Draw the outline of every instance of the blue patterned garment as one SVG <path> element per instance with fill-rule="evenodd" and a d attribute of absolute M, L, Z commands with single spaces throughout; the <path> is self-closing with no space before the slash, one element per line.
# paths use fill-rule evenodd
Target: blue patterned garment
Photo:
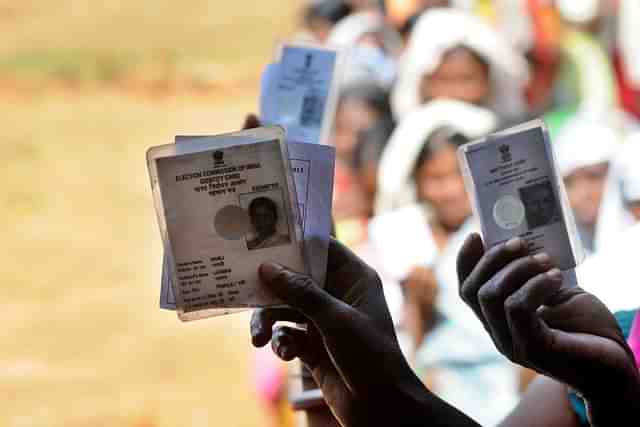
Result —
<path fill-rule="evenodd" d="M 590 426 L 587 417 L 585 404 L 581 398 L 574 392 L 569 392 L 569 398 L 572 408 L 574 409 L 580 420 L 581 425 L 588 427 Z M 622 311 L 614 314 L 625 337 L 628 338 L 637 310 L 633 310 L 631 311 Z"/>

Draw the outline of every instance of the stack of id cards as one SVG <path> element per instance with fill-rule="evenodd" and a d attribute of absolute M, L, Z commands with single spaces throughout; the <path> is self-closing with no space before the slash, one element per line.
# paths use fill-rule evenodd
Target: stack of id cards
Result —
<path fill-rule="evenodd" d="M 548 130 L 543 121 L 536 120 L 488 136 L 481 140 L 460 147 L 458 153 L 467 191 L 471 199 L 474 213 L 480 224 L 485 244 L 490 247 L 517 236 L 525 239 L 532 254 L 544 251 L 552 258 L 558 267 L 565 272 L 565 278 L 575 283 L 575 267 L 584 259 L 584 252 L 578 237 L 575 221 L 569 206 L 563 182 L 556 166 Z"/>
<path fill-rule="evenodd" d="M 266 67 L 262 76 L 260 106 L 260 115 L 263 123 L 280 125 L 285 128 L 290 142 L 325 144 L 330 133 L 335 113 L 340 72 L 343 55 L 339 50 L 310 44 L 282 44 L 279 49 L 278 59 Z"/>
<path fill-rule="evenodd" d="M 332 181 L 335 153 L 332 147 L 318 145 L 286 143 L 284 129 L 273 126 L 214 136 L 177 136 L 175 143 L 152 148 L 146 153 L 156 211 L 165 251 L 160 302 L 162 308 L 176 310 L 181 320 L 192 320 L 231 313 L 251 307 L 273 306 L 282 304 L 259 280 L 258 269 L 263 262 L 277 262 L 295 271 L 309 274 L 321 285 L 324 281 L 329 241 Z"/>

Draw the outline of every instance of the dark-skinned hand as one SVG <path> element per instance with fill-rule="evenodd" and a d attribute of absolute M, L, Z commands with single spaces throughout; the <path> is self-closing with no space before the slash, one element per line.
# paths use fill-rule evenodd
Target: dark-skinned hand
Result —
<path fill-rule="evenodd" d="M 274 352 L 281 358 L 288 361 L 298 357 L 306 364 L 336 417 L 346 425 L 354 425 L 353 421 L 359 417 L 353 403 L 357 400 L 365 401 L 372 398 L 369 394 L 397 372 L 389 372 L 384 376 L 384 368 L 377 363 L 389 358 L 388 366 L 405 365 L 395 335 L 392 321 L 383 297 L 381 284 L 377 274 L 340 243 L 332 241 L 330 246 L 325 291 L 317 286 L 309 277 L 295 273 L 275 264 L 264 264 L 260 271 L 261 278 L 277 296 L 295 309 L 277 308 L 256 309 L 251 320 L 251 332 L 254 345 L 261 347 L 271 341 Z M 279 326 L 272 330 L 276 321 L 288 321 L 308 324 L 307 331 L 285 326 Z M 369 352 L 373 349 L 379 350 L 380 357 L 376 358 Z M 376 359 L 376 365 L 367 369 L 366 364 L 371 362 Z M 371 375 L 372 370 L 383 375 Z"/>
<path fill-rule="evenodd" d="M 401 352 L 377 273 L 341 244 L 332 239 L 329 248 L 325 290 L 321 289 L 311 278 L 272 263 L 261 265 L 260 279 L 291 308 L 266 308 L 254 310 L 251 322 L 252 343 L 260 348 L 270 341 L 273 350 L 282 360 L 289 361 L 297 357 L 308 367 L 336 419 L 344 426 L 362 426 L 385 425 L 403 427 L 423 426 L 426 418 L 431 418 L 430 426 L 478 427 L 472 420 L 429 393 L 412 371 Z M 261 126 L 258 116 L 251 114 L 246 117 L 243 130 Z M 279 320 L 307 324 L 306 330 L 285 326 L 273 327 Z"/>
<path fill-rule="evenodd" d="M 477 426 L 472 421 L 428 392 L 413 373 L 402 355 L 395 334 L 393 325 L 384 297 L 380 280 L 377 273 L 341 244 L 332 239 L 329 249 L 326 286 L 323 290 L 308 277 L 272 263 L 262 264 L 260 271 L 262 281 L 291 308 L 264 308 L 255 310 L 251 323 L 251 334 L 254 345 L 261 347 L 270 341 L 274 351 L 282 360 L 291 360 L 297 356 L 310 370 L 333 414 L 343 426 L 385 425 L 406 426 L 422 425 L 439 426 Z M 306 331 L 286 326 L 273 326 L 278 320 L 309 324 Z M 431 421 L 425 422 L 428 415 Z"/>
<path fill-rule="evenodd" d="M 633 355 L 612 313 L 594 296 L 577 287 L 564 286 L 562 274 L 545 254 L 530 256 L 525 241 L 517 238 L 486 250 L 479 235 L 473 234 L 467 240 L 459 253 L 457 263 L 461 297 L 475 313 L 490 335 L 499 351 L 512 361 L 563 382 L 581 393 L 594 408 L 609 406 L 611 400 L 623 400 L 639 391 L 639 377 Z M 615 395 L 620 390 L 624 395 Z M 640 393 L 635 399 L 640 402 Z"/>

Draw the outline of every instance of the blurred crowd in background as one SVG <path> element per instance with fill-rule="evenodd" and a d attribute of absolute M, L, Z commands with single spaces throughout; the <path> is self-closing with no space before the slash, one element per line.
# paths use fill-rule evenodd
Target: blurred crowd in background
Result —
<path fill-rule="evenodd" d="M 512 409 L 532 375 L 509 364 L 496 350 L 472 312 L 459 301 L 454 257 L 468 233 L 477 230 L 455 153 L 460 145 L 495 131 L 541 116 L 550 128 L 557 159 L 584 248 L 590 256 L 577 272 L 582 286 L 602 299 L 612 310 L 635 308 L 639 298 L 633 286 L 604 279 L 613 267 L 622 276 L 633 269 L 634 242 L 640 241 L 640 229 L 634 225 L 640 216 L 640 145 L 640 3 L 634 0 L 308 0 L 301 17 L 299 39 L 343 49 L 346 59 L 341 71 L 340 91 L 331 140 L 337 151 L 333 215 L 337 235 L 378 271 L 383 280 L 385 295 L 404 350 L 414 369 L 430 389 L 486 426 L 495 425 Z M 264 401 L 275 403 L 281 375 L 266 378 L 261 368 Z M 286 425 L 279 412 L 273 412 L 275 425 Z"/>

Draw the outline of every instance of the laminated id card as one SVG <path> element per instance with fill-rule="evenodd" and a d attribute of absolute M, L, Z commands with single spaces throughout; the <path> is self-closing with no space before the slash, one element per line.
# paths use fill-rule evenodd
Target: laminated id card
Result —
<path fill-rule="evenodd" d="M 458 153 L 467 191 L 471 199 L 474 213 L 480 224 L 485 244 L 489 247 L 504 242 L 517 235 L 526 241 L 532 254 L 545 251 L 562 271 L 572 271 L 584 259 L 584 253 L 578 237 L 575 222 L 570 208 L 561 176 L 557 170 L 547 128 L 543 121 L 536 120 L 488 136 L 482 140 L 461 146 Z"/>
<path fill-rule="evenodd" d="M 184 321 L 210 316 L 211 309 L 227 311 L 249 307 L 280 305 L 280 301 L 261 284 L 258 275 L 259 264 L 270 261 L 277 262 L 294 270 L 307 273 L 308 269 L 302 242 L 302 232 L 299 219 L 296 193 L 283 129 L 279 127 L 266 127 L 152 148 L 146 153 L 156 211 L 171 276 L 178 315 Z"/>
<path fill-rule="evenodd" d="M 303 230 L 303 243 L 309 262 L 310 275 L 320 286 L 324 286 L 331 227 L 331 210 L 333 190 L 333 179 L 335 163 L 335 149 L 330 146 L 311 144 L 303 144 L 289 143 L 288 147 L 291 169 L 293 175 L 296 192 L 299 215 Z M 163 263 L 160 298 L 160 308 L 176 311 L 176 307 L 169 256 L 165 254 Z M 203 136 L 176 136 L 175 143 L 179 144 L 195 139 L 209 139 L 217 137 Z M 207 317 L 228 314 L 229 309 L 213 309 L 206 312 Z"/>
<path fill-rule="evenodd" d="M 261 118 L 264 123 L 281 125 L 286 129 L 288 142 L 325 144 L 332 126 L 337 101 L 338 79 L 341 56 L 338 50 L 309 44 L 283 44 L 280 48 L 278 61 L 268 65 L 263 75 L 261 92 Z"/>

